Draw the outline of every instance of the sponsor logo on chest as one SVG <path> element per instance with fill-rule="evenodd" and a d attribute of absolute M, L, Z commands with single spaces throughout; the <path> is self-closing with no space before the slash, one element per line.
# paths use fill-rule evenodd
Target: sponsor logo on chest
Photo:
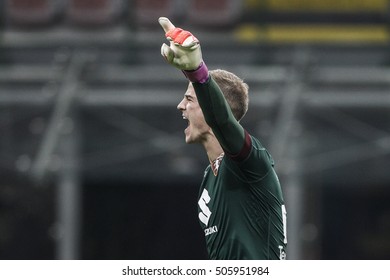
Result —
<path fill-rule="evenodd" d="M 198 203 L 200 209 L 199 216 L 198 216 L 200 221 L 207 227 L 212 213 L 208 206 L 209 202 L 210 204 L 211 199 L 207 190 L 205 189 L 204 189 Z M 204 229 L 205 235 L 206 236 L 210 235 L 214 233 L 218 232 L 218 227 L 215 225 Z"/>
<path fill-rule="evenodd" d="M 214 226 L 207 228 L 204 230 L 205 234 L 205 236 L 207 236 L 214 233 L 218 232 L 218 230 L 217 226 Z"/>

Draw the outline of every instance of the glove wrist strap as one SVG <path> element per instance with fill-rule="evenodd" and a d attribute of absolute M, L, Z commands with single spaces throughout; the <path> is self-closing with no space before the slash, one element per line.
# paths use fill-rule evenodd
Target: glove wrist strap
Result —
<path fill-rule="evenodd" d="M 205 63 L 202 61 L 198 68 L 195 70 L 190 71 L 186 70 L 184 70 L 182 71 L 189 81 L 195 83 L 195 82 L 200 83 L 206 83 L 209 77 L 208 69 Z"/>

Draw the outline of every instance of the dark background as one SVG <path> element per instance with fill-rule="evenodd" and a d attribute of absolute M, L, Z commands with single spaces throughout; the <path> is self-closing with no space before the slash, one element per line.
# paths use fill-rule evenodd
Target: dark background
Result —
<path fill-rule="evenodd" d="M 241 76 L 250 85 L 250 109 L 242 124 L 247 130 L 260 139 L 274 157 L 284 192 L 288 215 L 288 259 L 390 259 L 390 168 L 390 67 L 389 0 L 296 1 L 258 0 L 236 1 L 94 1 L 72 0 L 46 1 L 0 0 L 0 259 L 206 259 L 204 237 L 198 223 L 197 210 L 198 188 L 208 161 L 201 147 L 185 144 L 183 131 L 186 125 L 176 108 L 188 84 L 180 72 L 165 64 L 160 55 L 160 46 L 166 40 L 156 21 L 159 16 L 168 16 L 174 23 L 195 33 L 202 43 L 204 58 L 210 69 L 223 68 Z"/>

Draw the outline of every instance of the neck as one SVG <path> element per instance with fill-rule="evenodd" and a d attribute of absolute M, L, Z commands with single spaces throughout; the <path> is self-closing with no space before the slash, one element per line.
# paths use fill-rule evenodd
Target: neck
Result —
<path fill-rule="evenodd" d="M 215 137 L 216 136 L 212 136 L 206 141 L 202 143 L 205 150 L 207 154 L 209 161 L 212 162 L 217 159 L 217 157 L 221 155 L 223 152 L 223 150 L 219 143 Z"/>

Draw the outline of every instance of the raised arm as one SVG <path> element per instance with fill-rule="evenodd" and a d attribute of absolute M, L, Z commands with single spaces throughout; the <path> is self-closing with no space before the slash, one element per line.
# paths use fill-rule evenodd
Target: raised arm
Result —
<path fill-rule="evenodd" d="M 228 103 L 219 87 L 212 77 L 210 75 L 207 83 L 200 83 L 194 82 L 193 85 L 201 108 L 207 123 L 212 129 L 221 146 L 227 154 L 238 159 L 245 156 L 249 151 L 245 150 L 244 143 L 249 144 L 249 137 L 245 143 L 245 132 L 243 128 L 235 118 Z M 239 155 L 242 151 L 245 155 Z"/>
<path fill-rule="evenodd" d="M 250 141 L 250 137 L 235 118 L 221 90 L 215 81 L 210 75 L 207 67 L 203 60 L 199 40 L 189 32 L 176 27 L 166 18 L 160 18 L 159 22 L 165 32 L 166 38 L 170 41 L 170 45 L 163 44 L 161 48 L 161 53 L 168 63 L 181 70 L 184 74 L 193 84 L 198 101 L 204 116 L 207 123 L 212 129 L 215 135 L 225 152 L 234 158 L 239 160 L 249 153 Z"/>

